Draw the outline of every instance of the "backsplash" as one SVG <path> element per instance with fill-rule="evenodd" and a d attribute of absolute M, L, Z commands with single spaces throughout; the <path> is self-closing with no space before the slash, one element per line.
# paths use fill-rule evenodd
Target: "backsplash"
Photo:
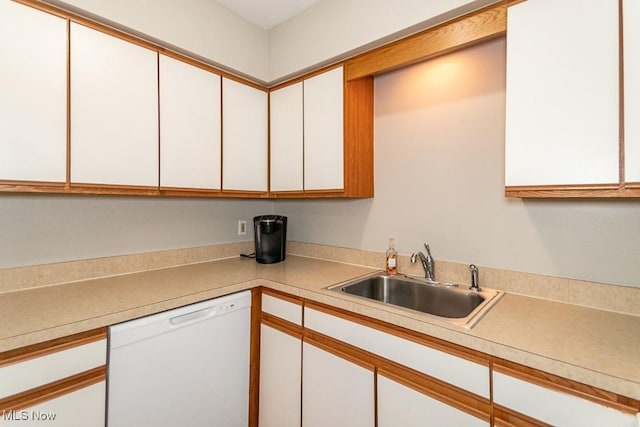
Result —
<path fill-rule="evenodd" d="M 606 284 L 521 272 L 492 268 L 478 265 L 480 286 L 528 296 L 588 307 L 634 315 L 640 315 L 640 288 Z M 384 253 L 297 242 L 288 242 L 288 252 L 297 255 L 330 260 L 384 269 L 385 257 Z M 468 264 L 449 262 L 436 259 L 435 266 L 436 278 L 441 281 L 470 284 L 471 276 Z M 408 256 L 398 255 L 398 273 L 423 277 L 424 272 L 420 263 L 412 264 Z"/>
<path fill-rule="evenodd" d="M 237 257 L 241 253 L 253 252 L 253 241 L 242 242 L 127 255 L 5 269 L 0 269 L 0 292 L 7 292 L 103 277 L 113 276 L 227 258 Z M 479 286 L 528 296 L 599 309 L 640 316 L 640 288 L 605 284 L 492 268 L 479 265 Z M 288 254 L 384 269 L 385 253 L 292 241 L 287 243 Z M 471 275 L 467 264 L 455 263 L 436 259 L 435 270 L 437 280 L 470 285 Z M 398 255 L 398 273 L 416 276 L 424 276 L 420 263 L 412 264 L 408 256 Z"/>

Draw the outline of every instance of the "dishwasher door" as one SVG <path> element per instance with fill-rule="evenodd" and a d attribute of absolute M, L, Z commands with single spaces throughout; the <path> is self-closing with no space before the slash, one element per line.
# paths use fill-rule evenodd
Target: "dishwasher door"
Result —
<path fill-rule="evenodd" d="M 246 427 L 248 422 L 250 324 L 251 292 L 245 291 L 112 326 L 110 330 L 110 346 L 108 368 L 108 411 L 107 422 L 109 427 L 159 427 L 194 426 Z"/>

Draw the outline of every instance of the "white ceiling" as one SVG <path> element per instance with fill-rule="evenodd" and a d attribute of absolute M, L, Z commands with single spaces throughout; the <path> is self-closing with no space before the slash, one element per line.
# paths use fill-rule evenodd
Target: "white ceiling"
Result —
<path fill-rule="evenodd" d="M 216 0 L 221 4 L 253 23 L 267 30 L 290 18 L 308 8 L 321 0 Z"/>

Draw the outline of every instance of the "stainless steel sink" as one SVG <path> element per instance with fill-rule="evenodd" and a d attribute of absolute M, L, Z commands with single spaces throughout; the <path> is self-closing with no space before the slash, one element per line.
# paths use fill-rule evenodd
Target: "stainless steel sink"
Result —
<path fill-rule="evenodd" d="M 338 292 L 423 313 L 448 323 L 470 328 L 477 323 L 502 294 L 498 291 L 486 289 L 478 291 L 469 291 L 467 285 L 432 281 L 400 275 L 394 276 L 389 276 L 382 274 L 373 275 L 326 288 Z"/>

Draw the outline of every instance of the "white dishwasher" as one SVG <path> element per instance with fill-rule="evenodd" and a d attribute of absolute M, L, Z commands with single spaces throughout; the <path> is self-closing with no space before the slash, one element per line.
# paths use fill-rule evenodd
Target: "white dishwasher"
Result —
<path fill-rule="evenodd" d="M 109 332 L 110 345 L 108 367 L 108 427 L 162 427 L 191 426 L 247 427 L 248 421 L 251 291 L 245 291 L 111 326 Z"/>

